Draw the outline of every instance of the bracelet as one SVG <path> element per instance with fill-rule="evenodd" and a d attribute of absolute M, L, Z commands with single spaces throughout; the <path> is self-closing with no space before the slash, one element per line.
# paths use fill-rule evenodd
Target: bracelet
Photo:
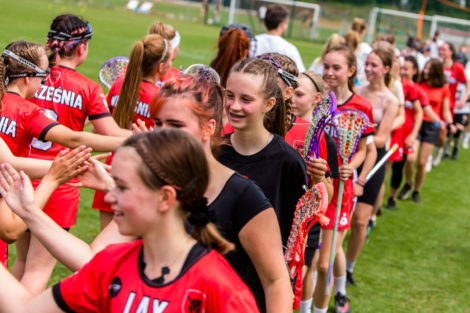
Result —
<path fill-rule="evenodd" d="M 356 183 L 358 183 L 360 185 L 364 186 L 366 183 L 366 181 L 362 179 L 358 178 L 357 177 Z"/>
<path fill-rule="evenodd" d="M 441 120 L 439 120 L 433 125 L 435 128 L 439 128 L 441 123 Z"/>

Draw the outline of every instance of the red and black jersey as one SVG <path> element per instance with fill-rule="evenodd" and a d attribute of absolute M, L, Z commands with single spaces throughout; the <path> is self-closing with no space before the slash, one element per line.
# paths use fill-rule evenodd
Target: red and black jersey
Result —
<path fill-rule="evenodd" d="M 452 112 L 454 108 L 456 100 L 457 88 L 459 83 L 466 83 L 467 79 L 465 73 L 465 69 L 463 65 L 457 62 L 453 62 L 453 66 L 444 68 L 444 73 L 446 77 L 447 81 L 447 85 L 449 86 L 450 96 L 450 108 Z"/>
<path fill-rule="evenodd" d="M 426 82 L 419 84 L 419 85 L 422 90 L 427 96 L 429 103 L 434 112 L 438 115 L 441 120 L 443 120 L 442 107 L 442 102 L 444 98 L 450 98 L 450 93 L 448 85 L 444 85 L 443 87 L 436 88 L 429 86 Z M 422 121 L 430 121 L 429 117 L 425 113 Z"/>
<path fill-rule="evenodd" d="M 361 111 L 365 113 L 369 119 L 369 125 L 362 135 L 363 138 L 370 135 L 373 135 L 375 129 L 373 125 L 374 121 L 373 119 L 372 106 L 366 99 L 354 93 L 353 93 L 349 99 L 345 103 L 337 105 L 337 112 L 347 109 L 353 109 Z M 343 197 L 341 205 L 344 211 L 349 211 L 352 209 L 354 194 L 352 176 L 344 183 Z M 334 189 L 333 197 L 328 206 L 328 210 L 336 210 L 339 190 L 339 178 L 335 178 L 333 183 Z M 335 128 L 331 122 L 325 128 L 325 132 L 337 142 L 338 139 L 338 135 Z M 342 161 L 338 154 L 338 165 L 342 166 Z"/>
<path fill-rule="evenodd" d="M 142 81 L 140 88 L 139 96 L 137 102 L 135 109 L 134 122 L 138 119 L 142 120 L 148 128 L 154 127 L 155 123 L 153 119 L 150 118 L 150 112 L 149 110 L 151 102 L 161 88 L 152 83 L 147 81 Z M 113 84 L 107 96 L 107 102 L 109 106 L 109 110 L 114 113 L 115 108 L 117 104 L 119 96 L 121 92 L 122 86 L 124 79 L 120 78 Z"/>
<path fill-rule="evenodd" d="M 76 273 L 53 287 L 53 295 L 57 305 L 65 312 L 124 312 L 128 313 L 175 312 L 187 313 L 200 312 L 212 313 L 227 312 L 259 312 L 252 294 L 223 257 L 213 251 L 208 250 L 197 244 L 192 248 L 178 277 L 171 282 L 159 283 L 148 278 L 144 273 L 145 265 L 143 258 L 143 244 L 142 239 L 134 242 L 112 245 L 96 255 L 92 260 Z"/>
<path fill-rule="evenodd" d="M 413 128 L 415 111 L 413 106 L 413 102 L 420 99 L 418 90 L 417 85 L 403 78 L 402 83 L 404 93 L 405 103 L 405 121 L 403 125 L 399 128 L 392 131 L 392 137 L 394 136 L 394 132 L 401 132 L 404 136 L 408 136 L 411 132 Z"/>
<path fill-rule="evenodd" d="M 26 157 L 30 155 L 30 145 L 34 137 L 44 139 L 48 131 L 58 123 L 51 118 L 44 109 L 12 92 L 7 92 L 2 99 L 3 109 L 0 113 L 0 135 L 15 156 L 22 157 Z"/>
<path fill-rule="evenodd" d="M 152 83 L 144 80 L 141 84 L 139 95 L 135 109 L 135 113 L 133 122 L 136 123 L 138 119 L 142 120 L 149 129 L 155 126 L 155 121 L 150 117 L 149 110 L 151 102 L 161 88 Z M 124 79 L 120 77 L 112 86 L 107 96 L 107 101 L 110 110 L 113 114 L 118 101 Z M 103 211 L 109 212 L 113 212 L 109 204 L 105 203 L 104 199 L 105 193 L 100 191 L 96 191 L 92 204 L 92 208 Z M 106 164 L 110 165 L 114 154 L 106 160 Z"/>
<path fill-rule="evenodd" d="M 56 66 L 51 69 L 51 73 L 47 81 L 36 93 L 32 100 L 39 106 L 45 109 L 56 120 L 61 124 L 75 131 L 82 131 L 84 127 L 87 117 L 91 120 L 102 118 L 110 115 L 102 89 L 97 83 L 69 68 L 61 66 Z M 36 158 L 52 160 L 64 147 L 54 143 L 35 140 L 31 146 L 31 155 Z"/>
<path fill-rule="evenodd" d="M 292 117 L 291 126 L 287 132 L 284 140 L 302 155 L 304 150 L 305 139 L 307 135 L 310 124 L 309 122 L 298 117 L 294 115 Z M 317 157 L 328 161 L 327 152 L 327 147 L 324 132 L 320 139 L 320 146 L 319 151 L 320 155 Z M 329 167 L 327 162 L 327 172 L 329 172 Z M 316 157 L 313 154 L 312 157 Z"/>
<path fill-rule="evenodd" d="M 181 71 L 175 68 L 171 67 L 167 72 L 167 73 L 159 78 L 159 83 L 162 85 L 170 79 L 181 74 Z"/>

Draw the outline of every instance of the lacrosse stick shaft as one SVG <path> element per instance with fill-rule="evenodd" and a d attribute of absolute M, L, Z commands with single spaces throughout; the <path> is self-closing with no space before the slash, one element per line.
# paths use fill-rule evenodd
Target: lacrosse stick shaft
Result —
<path fill-rule="evenodd" d="M 343 194 L 344 185 L 344 181 L 340 180 L 339 190 L 338 195 L 336 212 L 335 216 L 335 220 L 331 247 L 329 264 L 328 269 L 328 273 L 327 280 L 325 286 L 325 295 L 329 295 L 330 293 L 330 285 L 333 269 L 334 259 L 335 255 L 336 237 L 338 229 L 339 218 L 341 209 Z"/>
<path fill-rule="evenodd" d="M 391 156 L 394 153 L 398 150 L 399 146 L 398 144 L 394 144 L 391 148 L 382 158 L 373 168 L 369 173 L 366 178 L 366 183 L 368 182 L 379 169 Z"/>

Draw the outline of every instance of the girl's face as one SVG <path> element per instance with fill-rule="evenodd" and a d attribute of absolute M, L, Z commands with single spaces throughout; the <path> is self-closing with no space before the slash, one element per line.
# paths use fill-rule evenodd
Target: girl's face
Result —
<path fill-rule="evenodd" d="M 451 58 L 452 58 L 452 51 L 447 43 L 445 43 L 441 45 L 438 50 L 439 57 L 443 60 L 445 60 Z"/>
<path fill-rule="evenodd" d="M 323 76 L 324 82 L 328 85 L 330 89 L 335 89 L 343 86 L 347 86 L 348 80 L 355 72 L 355 67 L 349 67 L 348 62 L 346 56 L 342 53 L 338 51 L 333 51 L 325 55 Z"/>
<path fill-rule="evenodd" d="M 147 187 L 139 175 L 139 168 L 142 164 L 142 160 L 133 147 L 124 147 L 117 150 L 112 162 L 111 174 L 115 181 L 116 186 L 106 194 L 105 201 L 110 204 L 114 212 L 114 219 L 118 226 L 120 233 L 124 235 L 140 236 L 153 226 L 156 219 L 160 200 L 160 190 L 152 190 Z"/>
<path fill-rule="evenodd" d="M 29 82 L 28 88 L 26 94 L 26 98 L 32 98 L 36 92 L 41 86 L 42 82 L 45 79 L 42 77 L 29 77 Z M 39 51 L 39 62 L 37 65 L 44 71 L 46 71 L 49 65 L 49 62 L 46 54 L 44 50 L 45 49 L 40 48 Z"/>
<path fill-rule="evenodd" d="M 298 79 L 298 86 L 295 90 L 292 99 L 292 111 L 295 115 L 300 117 L 305 116 L 315 109 L 318 103 L 316 100 L 318 92 L 314 91 L 315 88 L 312 83 L 308 78 L 301 74 Z"/>
<path fill-rule="evenodd" d="M 411 81 L 413 76 L 416 72 L 416 69 L 414 69 L 413 64 L 413 63 L 409 61 L 405 61 L 403 66 L 402 66 L 400 71 L 401 77 Z"/>
<path fill-rule="evenodd" d="M 430 68 L 431 68 L 431 64 L 429 61 L 425 66 L 423 70 L 423 77 L 425 81 L 428 80 L 429 76 Z"/>
<path fill-rule="evenodd" d="M 188 133 L 197 139 L 203 141 L 206 139 L 205 133 L 201 128 L 198 116 L 196 116 L 190 108 L 190 100 L 179 96 L 169 96 L 160 109 L 155 119 L 155 129 L 174 128 L 178 128 Z"/>
<path fill-rule="evenodd" d="M 237 72 L 234 72 L 229 75 L 226 86 L 226 99 L 225 108 L 229 123 L 235 129 L 242 129 L 251 128 L 256 125 L 263 124 L 264 115 L 274 106 L 275 98 L 270 98 L 267 102 L 264 98 L 261 90 L 263 81 L 262 76 Z"/>
<path fill-rule="evenodd" d="M 378 80 L 383 79 L 384 75 L 389 72 L 390 69 L 389 66 L 385 66 L 379 56 L 373 52 L 371 52 L 368 56 L 366 60 L 365 67 L 365 71 L 366 77 L 369 82 Z"/>

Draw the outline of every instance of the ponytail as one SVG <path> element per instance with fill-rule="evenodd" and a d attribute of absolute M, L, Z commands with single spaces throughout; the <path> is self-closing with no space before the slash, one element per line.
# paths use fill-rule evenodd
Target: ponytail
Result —
<path fill-rule="evenodd" d="M 279 86 L 276 85 L 274 88 L 275 95 L 274 96 L 276 100 L 275 104 L 271 110 L 265 114 L 263 123 L 265 128 L 271 133 L 277 134 L 283 138 L 285 137 L 290 120 L 290 116 L 288 121 L 288 118 L 286 114 L 287 109 L 286 108 L 286 104 L 283 99 L 282 91 Z"/>
<path fill-rule="evenodd" d="M 223 255 L 230 251 L 234 249 L 234 245 L 221 236 L 216 227 L 211 221 L 203 226 L 196 225 L 193 229 L 191 235 L 199 242 L 205 246 L 214 249 L 219 253 Z"/>
<path fill-rule="evenodd" d="M 138 98 L 142 81 L 144 77 L 148 75 L 161 63 L 166 61 L 170 55 L 168 52 L 171 48 L 168 42 L 159 35 L 154 34 L 146 36 L 143 40 L 137 42 L 134 46 L 130 56 L 129 62 L 120 93 L 114 114 L 114 118 L 117 124 L 122 128 L 128 129 L 133 121 Z"/>
<path fill-rule="evenodd" d="M 3 103 L 1 100 L 4 96 L 6 92 L 6 62 L 8 62 L 6 58 L 7 57 L 1 56 L 0 59 L 0 113 L 3 109 Z"/>

